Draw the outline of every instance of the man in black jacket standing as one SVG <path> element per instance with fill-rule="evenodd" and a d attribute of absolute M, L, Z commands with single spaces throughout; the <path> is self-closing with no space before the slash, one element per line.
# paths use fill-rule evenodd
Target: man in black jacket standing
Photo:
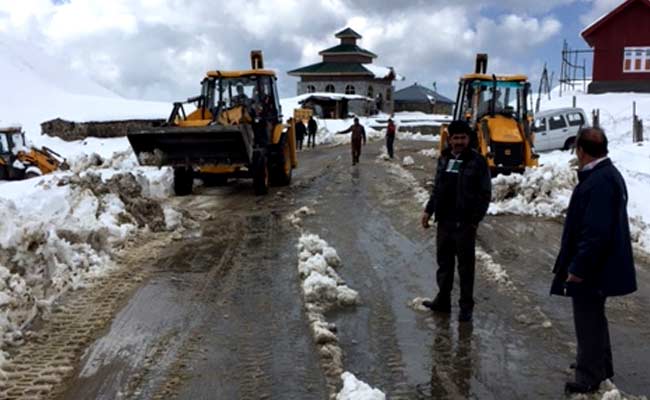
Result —
<path fill-rule="evenodd" d="M 318 129 L 318 125 L 316 121 L 313 116 L 310 116 L 307 127 L 308 135 L 308 141 L 307 146 L 310 147 L 310 143 L 312 148 L 315 147 L 316 138 L 316 134 Z"/>
<path fill-rule="evenodd" d="M 574 319 L 577 341 L 577 352 L 576 363 L 571 366 L 575 368 L 575 382 L 566 382 L 565 389 L 566 393 L 588 393 L 598 390 L 600 383 L 614 375 L 607 319 L 605 313 L 606 297 L 624 295 L 634 292 L 637 288 L 627 211 L 627 190 L 623 178 L 607 156 L 607 138 L 602 130 L 595 128 L 585 128 L 579 132 L 576 144 L 576 153 L 579 162 L 578 183 L 572 194 L 564 226 L 560 251 L 553 271 L 555 275 L 551 290 L 552 294 L 572 297 Z"/>
<path fill-rule="evenodd" d="M 477 228 L 487 211 L 491 198 L 491 179 L 486 160 L 477 152 L 470 147 L 471 127 L 464 121 L 454 121 L 448 126 L 449 142 L 450 146 L 443 151 L 438 161 L 433 191 L 420 221 L 425 229 L 429 228 L 429 220 L 434 213 L 437 224 L 437 232 L 436 239 L 438 268 L 436 276 L 439 291 L 434 301 L 426 301 L 422 304 L 436 312 L 451 313 L 451 298 L 456 260 L 458 260 L 458 269 L 460 280 L 460 312 L 458 318 L 461 322 L 471 321 L 474 304 L 473 295 L 475 268 L 475 244 Z"/>

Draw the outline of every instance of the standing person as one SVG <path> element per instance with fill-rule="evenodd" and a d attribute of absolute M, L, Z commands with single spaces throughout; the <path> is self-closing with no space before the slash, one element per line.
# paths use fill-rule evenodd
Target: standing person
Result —
<path fill-rule="evenodd" d="M 387 127 L 386 136 L 386 146 L 389 157 L 392 159 L 394 158 L 394 143 L 396 131 L 396 128 L 394 123 L 392 119 L 389 118 Z"/>
<path fill-rule="evenodd" d="M 359 119 L 355 117 L 354 120 L 354 124 L 347 129 L 343 131 L 337 132 L 340 134 L 351 132 L 352 161 L 352 165 L 356 165 L 359 161 L 360 156 L 361 152 L 361 146 L 366 144 L 366 137 L 365 128 L 359 123 Z"/>
<path fill-rule="evenodd" d="M 297 146 L 299 150 L 302 150 L 303 145 L 304 137 L 306 134 L 306 128 L 304 123 L 302 119 L 298 118 L 295 123 L 296 134 L 296 138 Z"/>
<path fill-rule="evenodd" d="M 491 198 L 491 184 L 490 173 L 485 158 L 470 147 L 471 127 L 464 121 L 452 121 L 448 127 L 450 146 L 443 150 L 438 161 L 433 191 L 421 218 L 421 224 L 426 229 L 430 227 L 429 220 L 434 213 L 437 224 L 436 244 L 438 269 L 436 276 L 439 292 L 433 301 L 424 301 L 423 305 L 435 312 L 447 314 L 451 313 L 451 298 L 456 260 L 460 279 L 459 321 L 466 322 L 471 321 L 474 307 L 473 292 L 475 273 L 475 244 L 477 228 L 487 211 Z"/>
<path fill-rule="evenodd" d="M 313 117 L 314 116 L 310 116 L 310 118 L 308 122 L 308 145 L 309 147 L 311 141 L 311 148 L 315 147 L 315 143 L 316 133 L 318 129 L 318 125 L 316 121 Z"/>
<path fill-rule="evenodd" d="M 596 128 L 583 128 L 577 136 L 576 151 L 579 165 L 578 178 L 579 183 L 573 191 L 565 221 L 560 251 L 555 264 L 551 294 L 571 296 L 577 342 L 577 351 L 575 367 L 575 381 L 566 383 L 565 388 L 566 393 L 588 393 L 598 390 L 600 383 L 614 375 L 608 323 L 605 313 L 606 298 L 610 296 L 622 296 L 636 291 L 637 287 L 627 212 L 628 195 L 625 183 L 620 173 L 608 157 L 607 139 L 603 130 Z"/>

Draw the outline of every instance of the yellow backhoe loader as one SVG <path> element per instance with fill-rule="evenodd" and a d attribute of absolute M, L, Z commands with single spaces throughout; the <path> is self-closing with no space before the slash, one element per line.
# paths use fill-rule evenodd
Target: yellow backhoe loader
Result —
<path fill-rule="evenodd" d="M 532 133 L 528 106 L 530 86 L 525 75 L 491 75 L 486 73 L 488 59 L 487 54 L 477 54 L 475 72 L 461 77 L 454 112 L 454 120 L 467 120 L 476 134 L 472 141 L 473 146 L 486 158 L 493 176 L 499 173 L 523 172 L 527 167 L 537 167 L 539 157 L 534 150 L 534 134 Z M 441 150 L 448 146 L 447 133 L 443 128 L 440 143 Z"/>
<path fill-rule="evenodd" d="M 24 134 L 20 127 L 11 127 L 7 128 L 0 128 L 0 180 L 18 180 L 30 178 L 50 173 L 60 169 L 68 169 L 68 166 L 64 158 L 52 150 L 46 147 L 38 148 L 26 146 Z"/>
<path fill-rule="evenodd" d="M 255 193 L 260 195 L 268 193 L 269 185 L 290 185 L 292 170 L 297 167 L 295 123 L 283 124 L 275 72 L 263 68 L 263 59 L 261 51 L 251 51 L 251 69 L 238 71 L 209 71 L 203 80 L 201 94 L 184 102 L 174 103 L 172 113 L 163 127 L 129 131 L 127 137 L 141 165 L 173 166 L 174 170 L 174 188 L 177 195 L 191 195 L 194 177 L 210 183 L 222 184 L 232 177 L 252 178 Z M 187 115 L 183 106 L 188 104 L 194 104 L 196 108 Z"/>

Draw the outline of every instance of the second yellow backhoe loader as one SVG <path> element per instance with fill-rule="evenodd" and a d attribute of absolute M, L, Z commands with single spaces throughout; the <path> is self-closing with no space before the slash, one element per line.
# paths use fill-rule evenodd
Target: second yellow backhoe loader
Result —
<path fill-rule="evenodd" d="M 262 53 L 254 50 L 251 54 L 251 69 L 235 71 L 209 71 L 203 80 L 200 95 L 183 102 L 175 103 L 169 119 L 164 127 L 129 131 L 127 137 L 141 165 L 168 165 L 174 167 L 174 187 L 176 195 L 189 195 L 192 191 L 193 181 L 195 177 L 211 183 L 224 183 L 230 177 L 252 178 L 255 193 L 261 195 L 267 193 L 270 184 L 281 185 L 290 185 L 293 170 L 297 165 L 295 134 L 295 124 L 283 125 L 281 108 L 276 85 L 275 71 L 263 69 Z M 195 104 L 196 109 L 187 115 L 184 108 L 185 104 Z"/>
<path fill-rule="evenodd" d="M 33 147 L 27 147 L 24 134 L 20 127 L 10 127 L 8 128 L 0 128 L 0 180 L 18 180 L 30 178 L 50 173 L 60 169 L 67 169 L 68 166 L 64 158 L 52 150 L 46 147 L 39 148 Z"/>
<path fill-rule="evenodd" d="M 454 114 L 454 120 L 466 120 L 477 135 L 472 140 L 474 147 L 486 158 L 493 176 L 500 173 L 522 172 L 528 167 L 537 167 L 538 157 L 534 150 L 534 135 L 531 130 L 528 102 L 530 86 L 525 75 L 491 75 L 486 73 L 488 58 L 486 54 L 477 54 L 475 73 L 463 75 L 460 79 Z M 447 131 L 443 128 L 440 143 L 441 150 L 448 146 Z"/>

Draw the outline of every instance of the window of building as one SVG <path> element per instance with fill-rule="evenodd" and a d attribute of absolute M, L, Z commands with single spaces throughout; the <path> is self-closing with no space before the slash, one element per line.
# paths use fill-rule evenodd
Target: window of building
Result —
<path fill-rule="evenodd" d="M 315 93 L 316 91 L 316 89 L 314 85 L 308 85 L 307 88 L 307 93 Z"/>
<path fill-rule="evenodd" d="M 623 72 L 628 73 L 650 72 L 650 47 L 626 47 L 624 51 L 624 61 Z"/>
<path fill-rule="evenodd" d="M 334 85 L 330 84 L 328 84 L 325 88 L 325 92 L 332 93 L 336 92 L 335 91 L 335 89 Z"/>
<path fill-rule="evenodd" d="M 386 97 L 386 101 L 390 102 L 391 100 L 392 92 L 391 94 L 391 89 L 387 89 L 385 99 Z"/>
<path fill-rule="evenodd" d="M 352 85 L 347 85 L 345 89 L 345 94 L 355 94 L 355 87 Z"/>
<path fill-rule="evenodd" d="M 370 99 L 374 98 L 374 89 L 371 85 L 370 87 L 369 85 L 367 93 L 367 97 L 372 98 Z"/>
<path fill-rule="evenodd" d="M 546 119 L 544 118 L 540 118 L 542 119 L 536 119 L 534 120 L 533 129 L 532 127 L 533 132 L 541 132 L 546 131 Z"/>

